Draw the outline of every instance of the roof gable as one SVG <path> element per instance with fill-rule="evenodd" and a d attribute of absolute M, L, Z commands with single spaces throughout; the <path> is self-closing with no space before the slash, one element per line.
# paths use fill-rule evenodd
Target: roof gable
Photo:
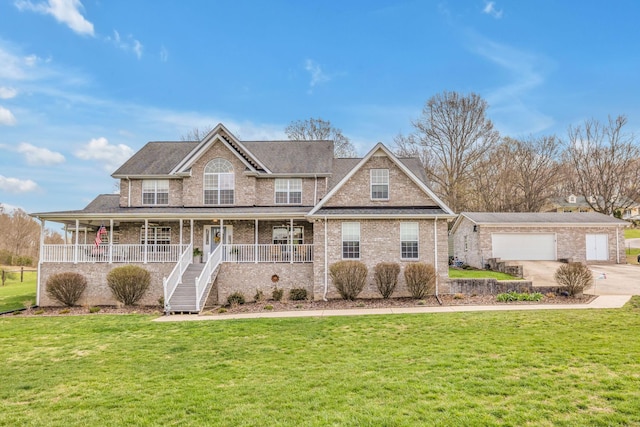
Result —
<path fill-rule="evenodd" d="M 261 171 L 270 173 L 270 170 L 261 162 L 230 132 L 220 123 L 204 137 L 202 141 L 189 153 L 184 158 L 171 172 L 173 174 L 182 174 L 187 172 L 190 168 L 208 149 L 213 143 L 220 142 L 224 145 L 246 165 L 248 169 L 256 172 Z"/>
<path fill-rule="evenodd" d="M 331 199 L 363 166 L 367 164 L 372 157 L 377 156 L 385 156 L 394 164 L 423 192 L 441 208 L 447 215 L 453 215 L 453 211 L 430 190 L 423 181 L 416 176 L 412 171 L 389 150 L 382 143 L 378 143 L 371 151 L 356 164 L 342 177 L 340 181 L 336 183 L 322 200 L 313 208 L 309 214 L 313 215 L 331 200 Z M 351 162 L 336 162 L 340 165 L 346 167 Z"/>

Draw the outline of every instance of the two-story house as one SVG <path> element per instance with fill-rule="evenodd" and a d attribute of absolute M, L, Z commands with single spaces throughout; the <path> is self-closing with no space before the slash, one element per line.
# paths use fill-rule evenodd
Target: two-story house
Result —
<path fill-rule="evenodd" d="M 447 223 L 456 216 L 427 186 L 424 171 L 417 159 L 397 157 L 380 142 L 364 158 L 334 158 L 332 141 L 240 141 L 220 123 L 200 142 L 149 142 L 111 175 L 120 181 L 120 193 L 100 195 L 82 210 L 31 214 L 42 221 L 44 230 L 47 221 L 63 223 L 70 237 L 65 245 L 41 245 L 37 302 L 41 306 L 57 305 L 44 291 L 47 278 L 56 272 L 73 271 L 85 275 L 90 283 L 79 303 L 111 305 L 115 303 L 107 286 L 106 274 L 117 265 L 137 264 L 151 272 L 152 284 L 141 304 L 156 304 L 162 296 L 170 311 L 200 311 L 205 304 L 224 303 L 231 292 L 242 292 L 250 301 L 259 289 L 267 296 L 275 286 L 285 290 L 303 287 L 316 299 L 339 297 L 328 273 L 329 266 L 340 260 L 361 260 L 369 269 L 368 286 L 361 296 L 377 297 L 372 270 L 378 262 L 391 261 L 405 265 L 419 260 L 436 266 L 442 291 L 448 270 Z M 402 273 L 396 295 L 407 295 Z"/>

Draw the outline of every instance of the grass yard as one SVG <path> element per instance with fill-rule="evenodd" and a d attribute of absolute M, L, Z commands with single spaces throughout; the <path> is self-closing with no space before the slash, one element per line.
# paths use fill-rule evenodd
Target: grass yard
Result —
<path fill-rule="evenodd" d="M 636 228 L 628 228 L 624 229 L 624 235 L 625 239 L 636 238 L 640 238 L 640 229 Z"/>
<path fill-rule="evenodd" d="M 24 302 L 29 300 L 33 304 L 35 304 L 36 300 L 37 271 L 24 271 L 24 282 L 20 283 L 20 272 L 13 273 L 11 278 L 5 281 L 5 286 L 0 286 L 0 312 L 3 312 L 24 307 Z M 14 268 L 16 267 L 9 267 L 6 269 Z"/>
<path fill-rule="evenodd" d="M 464 270 L 460 269 L 450 268 L 449 271 L 449 277 L 452 278 L 494 278 L 498 280 L 521 280 L 520 278 L 512 276 L 508 274 L 504 273 L 486 270 Z"/>
<path fill-rule="evenodd" d="M 441 314 L 155 323 L 151 317 L 137 315 L 22 318 L 18 316 L 0 318 L 0 425 L 51 426 L 188 425 L 285 426 L 369 425 L 374 426 L 457 425 L 473 426 L 504 425 L 519 426 L 640 425 L 640 297 L 621 310 L 584 310 L 451 313 Z"/>

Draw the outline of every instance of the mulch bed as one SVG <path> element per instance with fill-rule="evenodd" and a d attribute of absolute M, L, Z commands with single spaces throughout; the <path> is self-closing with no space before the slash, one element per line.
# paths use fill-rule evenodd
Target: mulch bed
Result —
<path fill-rule="evenodd" d="M 370 299 L 359 299 L 352 301 L 335 299 L 327 301 L 266 301 L 247 303 L 242 305 L 206 307 L 203 311 L 203 315 L 220 315 L 242 313 L 318 310 L 363 309 L 406 307 L 435 306 L 440 305 L 435 297 L 428 297 L 422 300 L 418 300 L 410 298 Z M 110 314 L 140 314 L 163 315 L 162 308 L 158 306 L 136 306 L 130 307 L 98 306 L 99 310 L 95 311 L 97 307 L 88 307 L 84 306 L 67 308 L 59 307 L 52 307 L 32 308 L 28 310 L 5 314 L 3 317 L 9 316 L 24 317 L 95 315 Z M 463 295 L 441 295 L 442 306 L 469 305 L 508 305 L 531 304 L 587 304 L 597 297 L 588 294 L 580 297 L 568 297 L 560 296 L 550 297 L 544 296 L 542 300 L 537 302 L 530 301 L 498 302 L 495 295 L 479 295 L 475 296 Z M 89 312 L 93 308 L 94 312 Z"/>

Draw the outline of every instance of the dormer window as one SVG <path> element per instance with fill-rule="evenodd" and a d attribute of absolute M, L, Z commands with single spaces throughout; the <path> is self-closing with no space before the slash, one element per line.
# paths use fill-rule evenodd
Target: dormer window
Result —
<path fill-rule="evenodd" d="M 205 166 L 203 183 L 204 191 L 204 205 L 229 205 L 234 203 L 234 183 L 235 179 L 233 166 L 228 160 L 221 158 L 217 158 L 212 160 Z"/>
<path fill-rule="evenodd" d="M 143 180 L 142 185 L 142 201 L 143 205 L 167 205 L 169 196 L 169 180 Z"/>
<path fill-rule="evenodd" d="M 389 200 L 389 169 L 371 169 L 370 174 L 371 200 Z"/>
<path fill-rule="evenodd" d="M 595 197 L 593 196 L 589 196 L 589 202 L 593 204 L 594 203 L 596 202 Z"/>
<path fill-rule="evenodd" d="M 576 203 L 576 196 L 572 194 L 568 196 L 568 203 Z"/>

